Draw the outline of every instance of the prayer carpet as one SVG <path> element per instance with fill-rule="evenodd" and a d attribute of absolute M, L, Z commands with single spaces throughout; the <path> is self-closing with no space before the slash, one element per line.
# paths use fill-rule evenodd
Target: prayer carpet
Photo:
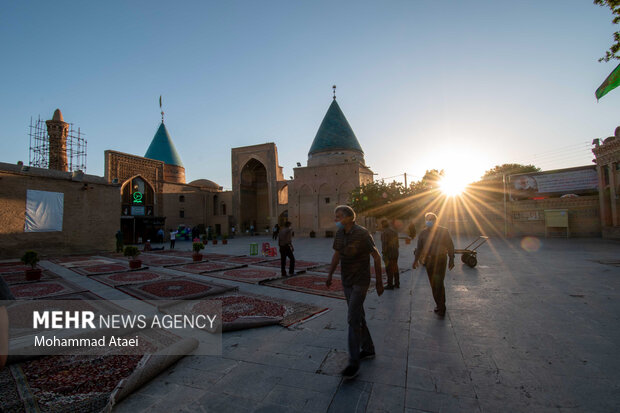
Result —
<path fill-rule="evenodd" d="M 209 273 L 208 276 L 213 277 L 236 281 L 239 281 L 254 284 L 258 284 L 265 281 L 276 279 L 280 277 L 279 271 L 277 272 L 272 270 L 253 268 L 241 268 L 231 270 Z"/>
<path fill-rule="evenodd" d="M 71 270 L 79 274 L 84 275 L 97 275 L 128 271 L 131 270 L 128 263 L 99 264 L 99 265 L 88 266 L 75 268 L 71 268 Z M 148 267 L 143 266 L 139 269 L 147 269 Z"/>
<path fill-rule="evenodd" d="M 307 274 L 298 275 L 291 277 L 277 279 L 263 283 L 263 285 L 306 293 L 330 297 L 343 299 L 345 298 L 341 280 L 337 277 L 333 277 L 331 286 L 329 288 L 324 284 L 327 278 L 326 274 Z"/>
<path fill-rule="evenodd" d="M 217 271 L 228 270 L 247 266 L 244 264 L 240 264 L 220 262 L 210 262 L 190 263 L 171 267 L 171 269 L 197 274 L 203 274 Z"/>
<path fill-rule="evenodd" d="M 316 267 L 324 265 L 324 263 L 300 260 L 295 260 L 295 267 L 296 271 L 306 271 Z M 280 258 L 276 260 L 262 262 L 256 265 L 277 268 L 281 268 L 281 263 Z M 286 269 L 288 270 L 289 264 L 290 266 L 290 261 L 287 260 Z"/>
<path fill-rule="evenodd" d="M 145 270 L 143 271 L 135 271 L 115 273 L 92 276 L 90 278 L 110 286 L 115 287 L 123 285 L 138 284 L 154 281 L 164 280 L 168 280 L 179 277 L 152 270 Z"/>
<path fill-rule="evenodd" d="M 47 298 L 55 296 L 73 293 L 86 290 L 86 289 L 62 279 L 56 279 L 58 280 L 42 281 L 25 284 L 15 284 L 10 286 L 11 293 L 13 294 L 16 299 L 38 299 Z"/>
<path fill-rule="evenodd" d="M 149 301 L 166 300 L 185 300 L 196 299 L 236 289 L 235 287 L 224 286 L 200 280 L 196 280 L 188 278 L 181 277 L 168 280 L 162 280 L 140 284 L 119 286 L 118 289 L 130 295 L 142 300 L 155 304 Z"/>
<path fill-rule="evenodd" d="M 192 352 L 198 344 L 195 339 L 184 339 L 162 330 L 143 330 L 138 333 L 140 346 L 135 355 L 112 355 L 48 356 L 10 365 L 0 371 L 0 411 L 13 412 L 92 412 L 111 411 L 114 405 L 166 369 L 184 355 Z"/>

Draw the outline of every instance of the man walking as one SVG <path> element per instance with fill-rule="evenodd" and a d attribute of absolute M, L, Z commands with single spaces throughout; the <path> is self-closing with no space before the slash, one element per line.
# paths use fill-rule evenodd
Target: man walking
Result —
<path fill-rule="evenodd" d="M 384 288 L 390 290 L 396 288 L 400 288 L 398 263 L 399 251 L 399 245 L 398 234 L 395 230 L 391 228 L 387 220 L 385 219 L 381 221 L 382 229 L 381 241 L 382 245 L 382 256 L 385 263 L 385 267 L 387 275 L 387 286 Z"/>
<path fill-rule="evenodd" d="M 122 232 L 120 229 L 116 232 L 115 236 L 116 240 L 116 252 L 118 253 L 123 251 L 123 237 L 124 237 Z"/>
<path fill-rule="evenodd" d="M 174 249 L 176 241 L 176 236 L 178 232 L 178 231 L 171 229 L 170 232 L 170 249 Z"/>
<path fill-rule="evenodd" d="M 343 378 L 352 379 L 359 373 L 360 360 L 375 357 L 375 348 L 365 320 L 365 314 L 363 306 L 370 283 L 370 255 L 374 261 L 377 294 L 382 296 L 383 290 L 381 263 L 381 258 L 371 235 L 367 229 L 355 223 L 355 212 L 350 206 L 342 205 L 335 208 L 335 220 L 338 228 L 333 245 L 334 252 L 326 284 L 329 289 L 332 282 L 332 275 L 340 262 L 341 268 L 341 277 L 348 308 L 348 332 L 349 364 L 342 372 Z"/>
<path fill-rule="evenodd" d="M 448 229 L 437 225 L 437 217 L 434 213 L 430 212 L 425 215 L 425 229 L 419 234 L 417 246 L 415 253 L 415 258 L 412 269 L 416 269 L 421 262 L 425 266 L 436 305 L 434 310 L 440 317 L 444 317 L 446 312 L 444 279 L 445 277 L 447 256 L 449 257 L 448 266 L 449 270 L 454 269 L 454 246 L 450 235 Z"/>
<path fill-rule="evenodd" d="M 286 268 L 286 258 L 288 257 L 290 261 L 289 272 L 289 276 L 294 275 L 295 259 L 293 252 L 294 250 L 292 243 L 292 237 L 293 233 L 291 227 L 291 223 L 288 221 L 286 221 L 283 229 L 279 231 L 278 240 L 281 258 L 281 273 L 283 277 L 287 277 Z"/>

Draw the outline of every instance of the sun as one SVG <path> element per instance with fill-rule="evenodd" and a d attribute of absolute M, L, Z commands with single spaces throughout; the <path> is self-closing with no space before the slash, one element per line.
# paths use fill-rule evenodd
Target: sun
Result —
<path fill-rule="evenodd" d="M 469 183 L 466 177 L 458 174 L 453 173 L 449 173 L 444 176 L 439 183 L 442 193 L 450 197 L 458 196 L 464 191 Z"/>

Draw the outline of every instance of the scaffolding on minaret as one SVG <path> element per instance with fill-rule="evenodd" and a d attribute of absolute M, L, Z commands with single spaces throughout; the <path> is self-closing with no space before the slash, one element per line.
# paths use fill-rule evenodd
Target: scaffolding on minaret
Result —
<path fill-rule="evenodd" d="M 49 168 L 50 164 L 49 160 L 50 142 L 46 121 L 41 119 L 40 116 L 36 120 L 30 119 L 29 134 L 29 165 L 34 167 L 45 168 Z M 66 152 L 69 171 L 80 171 L 85 172 L 87 165 L 87 141 L 79 127 L 75 131 L 73 123 L 69 123 L 69 128 L 66 143 Z"/>

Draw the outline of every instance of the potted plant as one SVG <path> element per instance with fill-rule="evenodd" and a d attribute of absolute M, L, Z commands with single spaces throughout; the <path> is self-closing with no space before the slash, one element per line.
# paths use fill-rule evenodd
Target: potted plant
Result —
<path fill-rule="evenodd" d="M 40 268 L 36 268 L 36 266 L 39 261 L 38 254 L 34 251 L 30 250 L 25 252 L 20 261 L 26 265 L 30 265 L 31 269 L 26 270 L 25 273 L 26 280 L 33 281 L 39 280 L 41 277 L 42 271 Z"/>
<path fill-rule="evenodd" d="M 201 242 L 194 242 L 193 245 L 193 250 L 194 252 L 192 256 L 193 261 L 197 262 L 198 261 L 202 261 L 203 257 L 203 256 L 200 252 L 200 250 L 204 249 L 205 247 L 203 243 Z"/>
<path fill-rule="evenodd" d="M 142 263 L 142 261 L 136 258 L 140 253 L 140 252 L 137 247 L 133 246 L 126 246 L 124 250 L 124 256 L 126 256 L 130 258 L 129 263 L 131 269 L 137 269 L 141 267 Z"/>
<path fill-rule="evenodd" d="M 222 243 L 223 245 L 227 245 L 228 241 L 227 243 L 228 236 L 227 234 L 223 234 L 222 237 Z"/>
<path fill-rule="evenodd" d="M 310 238 L 314 238 L 316 237 L 316 233 L 312 230 L 309 234 Z"/>
<path fill-rule="evenodd" d="M 217 245 L 218 242 L 217 235 L 214 235 L 212 240 L 212 244 L 215 245 Z"/>
<path fill-rule="evenodd" d="M 208 244 L 208 239 L 206 234 L 204 234 L 201 236 L 201 240 L 203 244 Z"/>

